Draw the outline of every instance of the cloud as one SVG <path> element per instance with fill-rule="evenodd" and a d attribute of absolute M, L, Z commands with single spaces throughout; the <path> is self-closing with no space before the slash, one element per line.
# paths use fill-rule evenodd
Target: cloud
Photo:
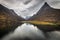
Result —
<path fill-rule="evenodd" d="M 55 9 L 60 9 L 60 0 L 46 0 L 46 1 L 50 6 L 51 7 Z"/>

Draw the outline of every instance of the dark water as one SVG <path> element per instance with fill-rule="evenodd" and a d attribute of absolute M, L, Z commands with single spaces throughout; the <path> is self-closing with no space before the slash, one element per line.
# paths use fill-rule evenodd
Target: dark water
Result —
<path fill-rule="evenodd" d="M 7 40 L 60 40 L 60 31 L 53 31 L 45 32 L 40 29 L 38 29 L 36 25 L 35 27 L 31 24 L 25 24 L 27 23 L 23 24 L 22 25 L 17 27 L 13 30 L 8 31 L 10 30 L 6 31 L 2 31 L 0 35 L 4 37 L 1 38 L 0 39 Z M 5 37 L 4 35 L 5 33 Z M 8 32 L 8 33 L 7 34 L 7 32 Z"/>

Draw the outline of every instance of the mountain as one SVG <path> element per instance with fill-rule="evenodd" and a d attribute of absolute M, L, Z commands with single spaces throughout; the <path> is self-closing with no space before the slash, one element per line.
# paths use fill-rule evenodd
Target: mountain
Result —
<path fill-rule="evenodd" d="M 50 7 L 47 3 L 45 3 L 42 8 L 38 11 L 36 15 L 33 16 L 29 19 L 27 20 L 33 20 L 44 21 L 48 21 L 55 22 L 59 22 L 60 20 L 60 9 L 54 9 Z"/>
<path fill-rule="evenodd" d="M 60 24 L 60 9 L 54 9 L 50 7 L 46 2 L 41 9 L 37 12 L 37 14 L 33 16 L 29 19 L 27 19 L 31 21 L 32 20 L 44 22 L 44 21 L 47 22 L 45 21 L 50 22 Z M 44 31 L 45 32 L 49 31 L 60 30 L 60 26 L 56 26 L 46 25 L 36 25 L 39 29 Z"/>
<path fill-rule="evenodd" d="M 9 32 L 9 31 L 13 31 L 14 29 L 20 25 L 21 25 L 20 21 L 25 20 L 19 16 L 11 9 L 9 9 L 0 4 L 0 37 L 5 34 Z"/>
<path fill-rule="evenodd" d="M 0 4 L 0 38 L 1 36 L 11 31 L 13 31 L 15 28 L 17 28 L 18 26 L 21 25 L 20 21 L 24 21 L 25 19 L 23 19 L 22 17 L 18 16 L 12 9 L 9 9 L 5 7 Z M 29 20 L 37 20 L 37 21 L 49 21 L 49 22 L 59 22 L 60 21 L 60 18 L 59 17 L 60 17 L 60 9 L 54 9 L 50 7 L 47 3 L 44 4 L 43 7 L 38 11 L 37 14 L 28 19 L 28 22 Z M 44 26 L 46 28 L 40 27 L 40 29 L 47 31 L 47 29 L 49 30 L 51 30 L 51 28 L 47 26 L 48 28 L 47 28 Z M 54 30 L 54 28 L 52 28 L 52 30 Z M 40 24 L 39 26 L 41 26 Z M 27 20 L 26 21 L 27 21 Z M 38 28 L 39 28 L 39 27 Z"/>

